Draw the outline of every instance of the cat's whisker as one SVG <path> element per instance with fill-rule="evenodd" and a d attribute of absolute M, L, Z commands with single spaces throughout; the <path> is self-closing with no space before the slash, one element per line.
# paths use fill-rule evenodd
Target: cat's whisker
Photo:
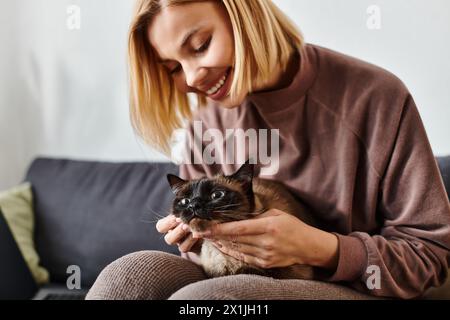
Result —
<path fill-rule="evenodd" d="M 232 208 L 224 209 L 217 208 L 213 208 L 209 211 L 220 212 L 244 212 L 241 209 L 237 208 L 236 209 Z"/>
<path fill-rule="evenodd" d="M 166 214 L 160 213 L 150 208 L 145 208 L 149 211 L 147 212 L 154 214 L 152 215 L 158 218 L 158 219 L 162 219 L 166 217 L 169 214 Z"/>
<path fill-rule="evenodd" d="M 156 224 L 159 220 L 164 218 L 167 217 L 168 214 L 165 215 L 156 211 L 149 207 L 146 207 L 147 212 L 144 214 L 143 215 L 139 221 L 143 223 L 152 224 Z M 157 218 L 155 219 L 150 219 L 152 218 Z M 146 218 L 151 218 L 149 219 Z M 150 216 L 149 214 L 150 212 Z"/>
<path fill-rule="evenodd" d="M 241 210 L 214 210 L 211 212 L 220 213 L 226 215 L 234 216 L 237 214 L 249 214 L 249 213 L 249 212 Z M 264 208 L 260 209 L 260 210 L 252 212 L 250 214 L 254 216 L 264 213 L 267 210 Z"/>
<path fill-rule="evenodd" d="M 160 220 L 158 219 L 154 220 L 150 220 L 140 219 L 139 221 L 143 223 L 153 224 L 154 222 L 155 224 Z"/>
<path fill-rule="evenodd" d="M 238 207 L 242 204 L 228 204 L 230 205 L 226 205 L 217 207 L 214 208 L 221 209 L 225 209 L 231 207 Z"/>
<path fill-rule="evenodd" d="M 153 208 L 147 205 L 145 208 L 147 210 L 155 214 L 160 214 L 158 215 L 164 214 L 159 212 L 158 212 L 153 209 L 151 209 Z"/>
<path fill-rule="evenodd" d="M 159 218 L 157 219 L 162 219 L 166 217 L 167 217 L 167 215 L 163 215 L 155 213 L 153 213 L 155 217 Z"/>
<path fill-rule="evenodd" d="M 241 203 L 230 203 L 232 204 L 227 204 L 219 207 L 223 207 L 232 206 L 238 205 Z"/>

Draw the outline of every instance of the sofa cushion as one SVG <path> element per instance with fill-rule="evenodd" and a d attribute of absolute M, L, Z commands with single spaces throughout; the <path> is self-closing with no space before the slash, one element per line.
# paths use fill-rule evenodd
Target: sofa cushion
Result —
<path fill-rule="evenodd" d="M 48 271 L 43 268 L 39 265 L 39 256 L 35 249 L 34 238 L 34 216 L 32 198 L 32 192 L 30 183 L 24 183 L 7 190 L 0 192 L 0 205 L 5 219 L 21 253 L 31 272 L 33 277 L 37 284 L 42 285 L 48 283 L 49 279 Z"/>
<path fill-rule="evenodd" d="M 90 287 L 100 272 L 107 264 L 128 253 L 143 250 L 158 250 L 179 254 L 176 247 L 166 245 L 161 234 L 156 231 L 155 223 L 159 216 L 166 215 L 173 196 L 166 180 L 166 173 L 178 173 L 176 165 L 169 163 L 116 163 L 81 161 L 60 159 L 38 158 L 31 164 L 26 177 L 33 187 L 36 224 L 35 239 L 36 247 L 40 255 L 42 265 L 49 270 L 52 282 L 65 283 L 68 276 L 67 269 L 70 265 L 80 266 L 82 286 Z"/>

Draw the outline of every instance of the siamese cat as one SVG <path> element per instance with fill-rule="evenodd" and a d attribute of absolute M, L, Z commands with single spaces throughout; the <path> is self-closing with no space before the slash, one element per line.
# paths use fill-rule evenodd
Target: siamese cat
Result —
<path fill-rule="evenodd" d="M 311 225 L 315 225 L 313 218 L 308 212 L 307 208 L 294 197 L 282 184 L 275 181 L 253 177 L 254 173 L 254 166 L 247 161 L 234 174 L 227 176 L 220 174 L 213 177 L 189 181 L 184 180 L 172 174 L 166 175 L 175 197 L 172 206 L 172 214 L 181 219 L 183 223 L 188 224 L 191 230 L 199 232 L 204 231 L 214 224 L 250 219 L 270 209 L 275 208 L 296 216 L 304 222 Z M 204 239 L 202 244 L 200 257 L 203 268 L 209 277 L 215 277 L 245 273 L 269 276 L 280 279 L 313 279 L 313 267 L 302 265 L 295 265 L 287 267 L 266 269 L 247 264 L 223 253 L 219 250 L 208 240 Z"/>

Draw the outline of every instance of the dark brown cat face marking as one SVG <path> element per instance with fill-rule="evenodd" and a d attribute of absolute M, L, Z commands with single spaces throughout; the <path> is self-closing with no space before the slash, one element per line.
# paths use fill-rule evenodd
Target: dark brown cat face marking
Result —
<path fill-rule="evenodd" d="M 218 175 L 210 179 L 205 178 L 189 181 L 184 180 L 174 175 L 167 176 L 170 185 L 176 197 L 175 198 L 172 205 L 172 213 L 176 216 L 181 218 L 183 222 L 190 225 L 193 229 L 202 230 L 212 223 L 220 223 L 247 219 L 253 216 L 254 204 L 254 197 L 252 189 L 253 169 L 253 165 L 247 161 L 237 172 L 229 176 L 222 175 Z"/>

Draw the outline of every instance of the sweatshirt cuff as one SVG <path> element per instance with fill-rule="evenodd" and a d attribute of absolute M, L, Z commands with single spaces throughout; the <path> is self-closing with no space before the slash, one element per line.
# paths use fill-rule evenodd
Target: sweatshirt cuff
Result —
<path fill-rule="evenodd" d="M 332 232 L 338 237 L 339 249 L 338 265 L 336 271 L 330 276 L 325 276 L 322 280 L 333 282 L 344 281 L 351 282 L 361 277 L 366 269 L 368 260 L 368 254 L 365 246 L 362 240 L 356 237 L 343 235 Z"/>

